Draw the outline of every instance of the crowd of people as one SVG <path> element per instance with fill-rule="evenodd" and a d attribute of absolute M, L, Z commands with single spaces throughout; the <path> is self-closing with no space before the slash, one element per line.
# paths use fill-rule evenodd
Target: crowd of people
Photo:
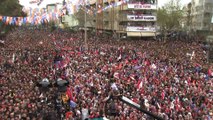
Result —
<path fill-rule="evenodd" d="M 212 64 L 207 64 L 207 52 L 203 50 L 202 45 L 198 40 L 199 38 L 189 42 L 176 40 L 174 41 L 160 41 L 126 40 L 118 41 L 110 37 L 94 36 L 89 36 L 86 48 L 81 32 L 72 33 L 60 30 L 51 31 L 47 30 L 31 29 L 23 28 L 25 29 L 16 29 L 9 33 L 4 40 L 4 44 L 1 46 L 0 59 L 0 107 L 0 120 L 36 120 L 61 119 L 62 110 L 66 110 L 64 114 L 64 119 L 69 120 L 103 118 L 103 117 L 114 120 L 145 120 L 153 118 L 116 99 L 106 102 L 107 97 L 114 94 L 125 96 L 141 106 L 141 108 L 151 112 L 161 117 L 166 120 L 211 120 L 213 111 L 212 102 L 212 71 L 213 67 Z M 69 81 L 66 92 L 60 97 L 57 93 L 58 89 L 54 86 L 44 90 L 35 85 L 42 80 L 47 78 L 51 83 L 60 78 Z M 63 101 L 61 106 L 57 104 L 60 99 Z"/>

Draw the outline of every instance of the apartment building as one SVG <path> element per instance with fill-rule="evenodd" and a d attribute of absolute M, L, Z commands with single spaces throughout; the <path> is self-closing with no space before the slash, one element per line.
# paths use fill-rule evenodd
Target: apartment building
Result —
<path fill-rule="evenodd" d="M 191 13 L 192 11 L 192 30 L 197 31 L 208 31 L 212 30 L 211 19 L 213 15 L 213 0 L 192 0 L 191 5 L 192 3 Z"/>
<path fill-rule="evenodd" d="M 152 37 L 156 36 L 156 31 L 157 27 L 156 23 L 157 19 L 157 0 L 127 0 L 129 1 L 121 0 L 91 0 L 89 9 L 95 9 L 97 13 L 92 15 L 94 16 L 88 16 L 87 19 L 87 27 L 90 27 L 96 29 L 100 31 L 106 30 L 115 32 L 119 35 L 126 35 L 130 37 Z"/>

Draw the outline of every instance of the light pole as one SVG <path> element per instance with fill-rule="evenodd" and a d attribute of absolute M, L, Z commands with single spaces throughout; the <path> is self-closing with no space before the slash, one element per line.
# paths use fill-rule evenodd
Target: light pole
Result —
<path fill-rule="evenodd" d="M 97 17 L 98 13 L 97 15 L 98 7 L 98 0 L 96 0 L 96 9 L 95 13 L 96 11 L 95 15 L 96 13 L 95 18 L 96 16 L 95 21 L 95 27 L 96 37 L 97 35 L 97 30 L 98 32 L 97 28 L 98 26 L 97 21 L 98 21 Z"/>
<path fill-rule="evenodd" d="M 85 23 L 84 21 L 84 33 L 85 31 L 84 37 L 85 47 L 87 50 L 88 45 L 87 47 L 87 27 L 86 23 L 87 19 L 87 14 L 86 16 L 87 12 L 86 0 L 85 1 L 85 6 L 84 19 Z"/>

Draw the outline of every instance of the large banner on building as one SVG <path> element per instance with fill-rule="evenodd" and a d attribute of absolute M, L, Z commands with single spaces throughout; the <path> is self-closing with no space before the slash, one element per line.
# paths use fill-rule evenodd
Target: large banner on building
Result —
<path fill-rule="evenodd" d="M 126 28 L 126 31 L 137 32 L 155 32 L 156 30 L 156 28 L 154 27 L 139 27 L 141 26 L 137 27 L 129 26 Z"/>
<path fill-rule="evenodd" d="M 136 15 L 127 15 L 127 19 L 129 20 L 138 21 L 156 21 L 157 19 L 157 17 L 155 16 L 150 16 Z"/>
<path fill-rule="evenodd" d="M 127 5 L 129 9 L 151 9 L 156 10 L 157 9 L 157 5 L 153 4 L 129 4 Z"/>

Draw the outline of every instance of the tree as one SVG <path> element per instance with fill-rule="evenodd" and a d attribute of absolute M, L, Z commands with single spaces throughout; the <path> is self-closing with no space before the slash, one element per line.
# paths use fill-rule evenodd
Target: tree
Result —
<path fill-rule="evenodd" d="M 180 0 L 170 0 L 170 2 L 169 2 L 163 7 L 158 9 L 157 14 L 158 24 L 160 27 L 162 31 L 169 30 L 176 30 L 181 28 L 181 24 L 183 19 L 183 12 L 180 2 Z"/>
<path fill-rule="evenodd" d="M 166 9 L 163 7 L 161 8 L 159 8 L 157 12 L 157 22 L 160 27 L 161 31 L 165 31 L 167 28 L 168 23 L 169 19 L 167 18 L 169 18 L 169 14 L 168 14 Z"/>
<path fill-rule="evenodd" d="M 187 6 L 187 25 L 189 29 L 190 30 L 191 30 L 190 26 L 192 25 L 192 14 L 191 10 L 192 8 L 192 4 L 190 2 Z"/>
<path fill-rule="evenodd" d="M 22 10 L 23 6 L 20 5 L 18 0 L 1 0 L 0 5 L 0 15 L 2 16 L 6 16 L 17 17 L 26 16 L 26 15 Z M 0 20 L 0 26 L 1 24 L 0 29 L 0 31 L 6 31 L 6 32 L 13 27 L 11 26 L 10 26 L 3 24 Z"/>
<path fill-rule="evenodd" d="M 74 17 L 78 20 L 79 24 L 79 26 L 84 26 L 85 24 L 85 19 L 84 15 L 86 11 L 85 12 L 85 7 L 84 6 L 80 6 L 82 7 L 77 11 L 79 12 L 74 13 Z M 87 19 L 87 21 L 86 22 L 90 24 L 92 27 L 93 25 L 94 21 L 93 23 L 94 15 L 92 10 L 92 14 L 91 12 L 86 13 Z M 87 9 L 89 9 L 88 7 Z"/>
<path fill-rule="evenodd" d="M 20 5 L 18 1 L 19 0 L 1 0 L 0 5 L 0 15 L 7 16 L 23 16 L 27 15 L 22 11 L 23 6 Z"/>

